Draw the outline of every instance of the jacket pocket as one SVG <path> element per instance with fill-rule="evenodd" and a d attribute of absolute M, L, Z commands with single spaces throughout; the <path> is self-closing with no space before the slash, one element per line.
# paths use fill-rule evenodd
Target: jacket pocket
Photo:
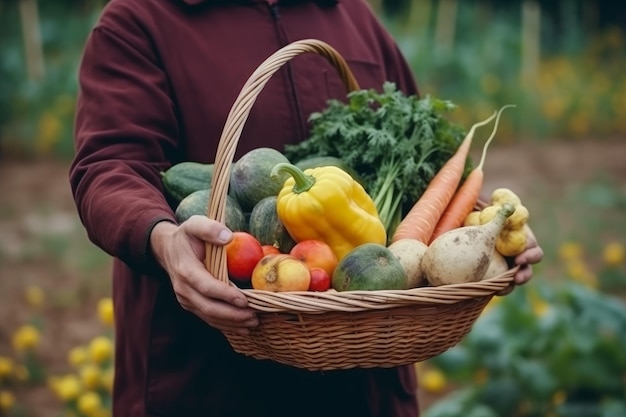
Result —
<path fill-rule="evenodd" d="M 378 64 L 363 60 L 352 58 L 347 58 L 346 62 L 359 86 L 360 89 L 368 89 L 372 88 L 380 91 L 385 80 L 383 71 Z M 347 92 L 345 85 L 341 79 L 337 70 L 332 69 L 329 71 L 325 71 L 327 93 L 330 98 L 344 100 Z"/>

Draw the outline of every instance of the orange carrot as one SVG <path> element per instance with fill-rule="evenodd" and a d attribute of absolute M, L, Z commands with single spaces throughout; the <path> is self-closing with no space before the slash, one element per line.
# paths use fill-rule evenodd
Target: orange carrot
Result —
<path fill-rule="evenodd" d="M 500 116 L 503 110 L 509 107 L 515 107 L 512 105 L 505 105 L 498 111 L 493 131 L 491 135 L 484 144 L 481 159 L 478 165 L 472 170 L 458 190 L 454 194 L 451 200 L 441 216 L 429 240 L 429 244 L 444 232 L 459 227 L 464 223 L 465 219 L 475 206 L 478 200 L 484 181 L 484 173 L 483 168 L 486 156 L 488 146 L 495 136 L 499 122 Z"/>
<path fill-rule="evenodd" d="M 417 239 L 426 245 L 441 215 L 458 187 L 463 174 L 472 139 L 477 128 L 489 123 L 496 115 L 496 111 L 488 119 L 474 124 L 454 154 L 442 167 L 432 179 L 424 192 L 401 221 L 394 232 L 391 241 L 392 242 L 407 238 Z"/>

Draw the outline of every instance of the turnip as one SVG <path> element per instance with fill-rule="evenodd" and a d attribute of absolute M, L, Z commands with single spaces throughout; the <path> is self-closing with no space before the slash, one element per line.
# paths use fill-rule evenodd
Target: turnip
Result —
<path fill-rule="evenodd" d="M 407 288 L 415 288 L 424 285 L 424 279 L 421 264 L 422 259 L 427 247 L 427 245 L 415 239 L 408 239 L 401 239 L 389 245 L 389 249 L 399 260 L 407 275 Z"/>
<path fill-rule="evenodd" d="M 492 259 L 486 272 L 482 279 L 488 279 L 497 276 L 506 272 L 510 268 L 505 257 L 497 251 L 494 251 Z"/>
<path fill-rule="evenodd" d="M 501 206 L 498 212 L 491 221 L 482 225 L 469 226 L 456 228 L 442 234 L 430 244 L 423 257 L 421 265 L 425 277 L 432 286 L 480 281 L 485 275 L 493 258 L 496 240 L 506 220 L 514 211 L 514 206 L 508 203 Z"/>

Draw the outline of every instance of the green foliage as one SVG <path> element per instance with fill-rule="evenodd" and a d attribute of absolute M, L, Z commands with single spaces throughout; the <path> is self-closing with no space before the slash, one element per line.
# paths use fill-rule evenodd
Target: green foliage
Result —
<path fill-rule="evenodd" d="M 565 24 L 558 28 L 547 17 L 542 20 L 540 37 L 542 52 L 535 76 L 523 83 L 521 69 L 521 23 L 519 3 L 496 7 L 487 2 L 458 1 L 457 20 L 453 22 L 456 35 L 451 50 L 438 45 L 434 25 L 438 2 L 422 1 L 405 1 L 380 9 L 381 17 L 396 39 L 414 71 L 422 93 L 452 100 L 459 106 L 450 119 L 468 127 L 505 103 L 518 104 L 517 117 L 507 118 L 499 129 L 500 140 L 515 138 L 580 137 L 590 136 L 607 137 L 626 133 L 626 120 L 621 115 L 626 95 L 626 40 L 621 28 L 607 28 L 603 31 L 586 31 L 578 11 L 566 1 L 559 2 Z M 3 153 L 68 156 L 73 154 L 72 135 L 74 101 L 77 90 L 76 72 L 87 35 L 106 1 L 102 0 L 65 0 L 54 2 L 38 2 L 46 76 L 41 80 L 28 80 L 18 2 L 3 2 L 0 9 L 0 104 L 0 143 Z"/>
<path fill-rule="evenodd" d="M 438 44 L 435 35 L 437 29 L 432 22 L 418 22 L 397 17 L 385 19 L 385 23 L 394 35 L 414 70 L 422 93 L 454 100 L 460 109 L 455 114 L 456 120 L 466 125 L 483 118 L 491 108 L 500 107 L 504 103 L 514 103 L 518 105 L 517 117 L 505 122 L 499 132 L 499 137 L 546 138 L 559 137 L 575 138 L 592 136 L 599 137 L 611 137 L 626 132 L 626 124 L 620 115 L 624 105 L 623 98 L 626 94 L 626 41 L 622 28 L 609 27 L 589 32 L 581 23 L 581 17 L 565 2 L 560 2 L 564 18 L 569 24 L 557 29 L 549 18 L 543 17 L 539 34 L 540 48 L 539 62 L 529 73 L 522 70 L 522 44 L 520 7 L 497 8 L 485 2 L 459 2 L 454 29 L 456 35 L 451 49 Z M 438 2 L 434 2 L 431 12 L 434 16 Z M 413 7 L 419 7 L 418 1 L 413 3 Z"/>
<path fill-rule="evenodd" d="M 381 93 L 373 89 L 356 91 L 349 94 L 347 104 L 333 99 L 323 111 L 311 115 L 312 132 L 308 139 L 298 144 L 288 145 L 284 151 L 289 160 L 297 161 L 308 157 L 329 156 L 340 158 L 361 176 L 364 186 L 373 197 L 389 236 L 395 229 L 397 219 L 404 214 L 422 194 L 432 178 L 457 149 L 465 134 L 464 129 L 448 120 L 446 116 L 455 107 L 453 103 L 428 96 L 421 99 L 415 96 L 407 96 L 392 83 L 386 83 Z"/>
<path fill-rule="evenodd" d="M 441 404 L 428 409 L 425 417 L 447 417 L 466 416 L 468 410 L 485 409 L 497 416 L 541 417 L 552 413 L 561 417 L 586 416 L 609 416 L 626 410 L 626 349 L 626 306 L 622 301 L 572 281 L 549 285 L 535 280 L 535 284 L 517 288 L 512 294 L 502 298 L 479 319 L 468 336 L 458 346 L 431 360 L 431 364 L 442 370 L 450 380 L 464 387 L 453 396 L 443 399 Z M 584 409 L 587 414 L 580 414 Z"/>
<path fill-rule="evenodd" d="M 74 102 L 77 90 L 76 74 L 84 42 L 99 12 L 100 8 L 69 8 L 65 5 L 54 3 L 39 3 L 40 28 L 45 74 L 42 80 L 28 79 L 18 2 L 4 3 L 0 15 L 1 36 L 0 41 L 0 78 L 4 81 L 0 86 L 0 142 L 2 148 L 18 154 L 49 154 L 66 157 L 73 153 L 72 134 L 74 111 Z"/>

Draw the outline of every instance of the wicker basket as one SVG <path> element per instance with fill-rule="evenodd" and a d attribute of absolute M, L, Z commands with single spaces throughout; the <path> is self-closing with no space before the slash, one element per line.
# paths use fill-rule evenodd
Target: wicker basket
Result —
<path fill-rule="evenodd" d="M 515 269 L 499 276 L 478 282 L 434 287 L 425 287 L 406 290 L 299 292 L 273 292 L 243 289 L 252 308 L 258 311 L 260 324 L 248 337 L 226 332 L 226 337 L 235 351 L 259 359 L 268 359 L 292 366 L 313 370 L 326 370 L 356 368 L 389 367 L 422 361 L 440 354 L 458 343 L 470 330 L 473 324 L 493 295 L 511 284 Z M 359 89 L 358 85 L 344 59 L 330 46 L 318 40 L 302 40 L 290 44 L 274 53 L 258 67 L 246 82 L 229 113 L 217 150 L 214 175 L 212 179 L 212 197 L 207 208 L 207 216 L 221 222 L 225 221 L 225 205 L 228 189 L 230 168 L 243 127 L 256 98 L 272 75 L 289 60 L 302 53 L 316 53 L 327 59 L 335 68 L 349 91 Z M 206 268 L 217 278 L 229 284 L 224 246 L 206 245 Z"/>

